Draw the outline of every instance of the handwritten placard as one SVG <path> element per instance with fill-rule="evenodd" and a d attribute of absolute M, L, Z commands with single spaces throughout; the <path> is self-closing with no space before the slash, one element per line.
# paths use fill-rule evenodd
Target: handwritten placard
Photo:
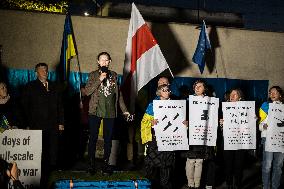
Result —
<path fill-rule="evenodd" d="M 189 95 L 189 145 L 199 145 L 216 146 L 217 133 L 218 121 L 218 117 L 219 99 L 214 97 L 206 97 Z"/>
<path fill-rule="evenodd" d="M 158 124 L 154 126 L 154 127 L 158 148 L 159 151 L 165 151 L 184 150 L 188 150 L 187 127 L 183 123 L 186 119 L 186 100 L 154 100 L 153 103 L 154 119 L 158 119 Z"/>
<path fill-rule="evenodd" d="M 0 154 L 1 158 L 5 160 L 9 163 L 16 162 L 19 169 L 19 179 L 24 187 L 30 189 L 35 188 L 39 188 L 40 184 L 41 172 L 41 163 L 42 141 L 42 130 L 28 130 L 14 129 L 12 130 L 7 130 L 0 134 Z M 8 183 L 11 185 L 7 188 L 13 188 L 12 183 Z"/>
<path fill-rule="evenodd" d="M 269 106 L 268 116 L 268 120 L 267 124 L 268 124 L 266 140 L 265 145 L 265 151 L 272 152 L 279 152 L 284 153 L 284 105 L 282 104 L 278 104 L 270 103 Z"/>
<path fill-rule="evenodd" d="M 228 150 L 251 149 L 256 149 L 256 130 L 255 107 L 255 101 L 239 101 L 237 102 L 223 102 L 222 105 L 223 117 L 224 121 L 223 126 L 224 148 L 224 150 Z"/>

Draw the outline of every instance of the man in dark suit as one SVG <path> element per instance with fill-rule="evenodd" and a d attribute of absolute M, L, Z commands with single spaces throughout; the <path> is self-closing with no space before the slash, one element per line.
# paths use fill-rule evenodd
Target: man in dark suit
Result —
<path fill-rule="evenodd" d="M 28 129 L 42 130 L 42 137 L 43 135 L 42 144 L 42 166 L 43 171 L 47 171 L 44 169 L 55 169 L 57 161 L 58 141 L 58 137 L 60 132 L 64 130 L 64 115 L 62 101 L 61 96 L 58 91 L 57 86 L 52 82 L 48 80 L 48 65 L 44 63 L 40 63 L 35 66 L 35 70 L 37 77 L 37 79 L 28 83 L 25 88 L 23 92 L 22 102 L 23 104 Z"/>

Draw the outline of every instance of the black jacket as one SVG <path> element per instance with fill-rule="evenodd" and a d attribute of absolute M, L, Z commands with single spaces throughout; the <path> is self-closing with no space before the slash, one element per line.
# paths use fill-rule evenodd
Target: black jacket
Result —
<path fill-rule="evenodd" d="M 56 84 L 48 80 L 48 85 L 49 91 L 47 91 L 43 85 L 40 80 L 36 79 L 36 80 L 29 82 L 26 86 L 23 93 L 22 99 L 22 103 L 24 110 L 26 121 L 27 127 L 30 127 L 30 129 L 39 129 L 43 130 L 52 129 L 58 130 L 58 125 L 63 124 L 64 120 L 64 114 L 61 96 L 58 91 Z"/>

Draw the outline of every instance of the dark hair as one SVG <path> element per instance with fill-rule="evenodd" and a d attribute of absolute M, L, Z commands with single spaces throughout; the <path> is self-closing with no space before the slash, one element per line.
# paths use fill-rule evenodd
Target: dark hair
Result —
<path fill-rule="evenodd" d="M 227 102 L 230 100 L 230 95 L 231 89 L 230 91 L 226 91 L 224 94 L 224 101 Z"/>
<path fill-rule="evenodd" d="M 170 79 L 166 76 L 160 76 L 156 79 L 161 80 L 159 79 L 164 78 L 168 80 Z"/>
<path fill-rule="evenodd" d="M 161 76 L 157 78 L 157 86 L 161 78 L 162 79 L 162 78 L 168 80 L 169 85 L 170 84 L 170 81 L 169 78 L 165 76 Z M 157 87 L 158 87 L 158 86 Z"/>
<path fill-rule="evenodd" d="M 35 70 L 36 72 L 38 68 L 41 67 L 46 67 L 48 70 L 48 65 L 45 63 L 38 63 L 37 65 L 36 63 Z"/>
<path fill-rule="evenodd" d="M 208 87 L 207 83 L 203 80 L 201 79 L 199 79 L 195 81 L 193 85 L 193 90 L 195 94 L 195 87 L 198 83 L 202 83 L 204 87 L 204 90 L 203 95 L 206 95 L 204 96 L 208 95 Z"/>
<path fill-rule="evenodd" d="M 283 104 L 284 100 L 283 96 L 284 94 L 282 88 L 279 86 L 273 86 L 269 89 L 269 93 L 272 89 L 276 89 L 277 91 L 280 95 L 280 100 Z M 272 102 L 271 98 L 269 96 L 268 101 L 271 102 Z"/>
<path fill-rule="evenodd" d="M 244 98 L 244 94 L 240 88 L 234 88 L 230 90 L 229 93 L 229 99 L 227 100 L 230 100 L 230 94 L 233 92 L 231 91 L 236 91 L 238 94 L 240 98 L 239 100 L 242 100 L 243 102 Z"/>
<path fill-rule="evenodd" d="M 108 59 L 111 60 L 111 57 L 109 53 L 107 52 L 100 52 L 97 57 L 97 60 L 99 60 L 100 56 L 104 55 L 108 56 Z"/>

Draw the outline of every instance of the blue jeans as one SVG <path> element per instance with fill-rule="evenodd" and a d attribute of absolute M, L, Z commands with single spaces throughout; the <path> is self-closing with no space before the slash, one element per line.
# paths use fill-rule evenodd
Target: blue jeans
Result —
<path fill-rule="evenodd" d="M 263 152 L 262 171 L 262 175 L 263 189 L 270 189 L 270 183 L 271 171 L 272 173 L 271 188 L 274 189 L 278 189 L 280 185 L 280 181 L 282 172 L 282 169 L 284 157 L 284 153 L 276 152 L 269 152 L 265 151 L 265 142 L 266 138 L 262 138 Z"/>
<path fill-rule="evenodd" d="M 101 118 L 96 116 L 90 115 L 89 116 L 89 128 L 90 134 L 88 150 L 88 154 L 90 159 L 95 158 L 96 149 L 96 145 L 98 137 L 100 124 L 102 119 L 103 119 L 103 128 L 104 146 L 104 159 L 107 163 L 110 155 L 112 143 L 112 135 L 115 118 Z"/>

